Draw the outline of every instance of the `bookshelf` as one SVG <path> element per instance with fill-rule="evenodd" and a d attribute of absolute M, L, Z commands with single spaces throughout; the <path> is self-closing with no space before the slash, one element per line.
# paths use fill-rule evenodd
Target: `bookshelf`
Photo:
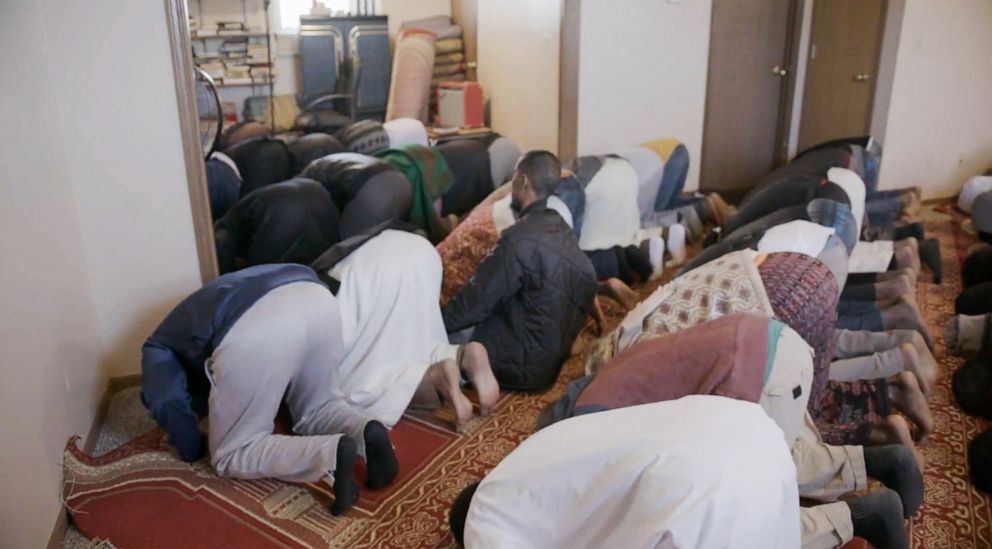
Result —
<path fill-rule="evenodd" d="M 225 12 L 226 4 L 217 0 L 196 0 L 197 7 L 190 14 L 190 36 L 192 44 L 194 64 L 212 77 L 224 103 L 233 103 L 238 110 L 249 97 L 272 96 L 276 75 L 272 41 L 276 39 L 268 30 L 268 0 L 262 0 L 263 12 L 252 11 L 252 21 L 259 26 L 258 14 L 264 14 L 264 29 L 250 26 L 246 0 L 241 0 L 241 17 L 230 10 Z M 208 21 L 204 19 L 204 4 L 213 14 Z"/>

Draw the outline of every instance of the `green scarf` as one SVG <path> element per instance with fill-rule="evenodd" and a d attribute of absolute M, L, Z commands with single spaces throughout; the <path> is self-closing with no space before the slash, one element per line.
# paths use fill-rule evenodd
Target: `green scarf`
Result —
<path fill-rule="evenodd" d="M 425 230 L 428 235 L 435 235 L 440 228 L 437 224 L 437 214 L 433 206 L 434 201 L 447 191 L 454 181 L 454 175 L 443 156 L 433 149 L 415 144 L 409 144 L 376 153 L 375 156 L 393 165 L 405 175 L 412 185 L 412 201 L 408 216 L 409 222 Z"/>

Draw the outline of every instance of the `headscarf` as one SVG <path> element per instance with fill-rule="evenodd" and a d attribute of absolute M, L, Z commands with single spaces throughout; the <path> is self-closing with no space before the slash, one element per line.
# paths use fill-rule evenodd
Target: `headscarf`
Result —
<path fill-rule="evenodd" d="M 733 313 L 747 312 L 771 316 L 773 311 L 757 268 L 754 264 L 757 253 L 749 248 L 727 254 L 679 277 L 660 287 L 630 311 L 613 332 L 595 343 L 587 358 L 586 373 L 594 373 L 614 356 L 637 343 L 667 334 L 677 332 L 709 320 Z"/>
<path fill-rule="evenodd" d="M 428 234 L 434 234 L 438 231 L 437 220 L 437 213 L 434 208 L 434 201 L 443 195 L 455 181 L 454 175 L 443 155 L 435 149 L 416 145 L 406 145 L 380 152 L 375 156 L 397 167 L 413 185 L 413 199 L 409 215 L 409 222 L 427 231 Z"/>

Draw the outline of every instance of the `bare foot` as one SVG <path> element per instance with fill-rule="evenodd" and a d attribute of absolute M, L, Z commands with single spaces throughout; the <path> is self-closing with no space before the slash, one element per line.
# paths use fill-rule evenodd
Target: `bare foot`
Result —
<path fill-rule="evenodd" d="M 924 371 L 923 363 L 915 346 L 911 343 L 903 343 L 898 346 L 903 362 L 904 370 L 914 374 L 921 390 L 924 396 L 928 398 L 930 396 L 931 386 L 930 381 Z"/>
<path fill-rule="evenodd" d="M 917 241 L 914 237 L 908 237 L 903 239 L 893 242 L 894 257 L 897 268 L 902 269 L 911 269 L 917 273 L 921 272 L 922 266 L 919 257 L 919 245 Z"/>
<path fill-rule="evenodd" d="M 900 444 L 908 448 L 912 451 L 921 472 L 924 470 L 925 460 L 912 438 L 909 426 L 904 418 L 895 414 L 888 416 L 882 421 L 873 425 L 868 437 L 868 441 L 869 445 Z"/>
<path fill-rule="evenodd" d="M 597 292 L 608 297 L 621 304 L 628 311 L 636 306 L 639 301 L 639 295 L 623 282 L 617 278 L 610 278 L 606 280 L 599 282 L 597 286 Z"/>
<path fill-rule="evenodd" d="M 598 296 L 595 295 L 593 305 L 593 316 L 596 326 L 596 335 L 601 336 L 605 333 L 606 323 L 605 315 L 603 311 L 601 303 Z M 576 347 L 580 338 L 577 337 L 572 348 L 572 356 L 581 353 L 581 349 Z"/>
<path fill-rule="evenodd" d="M 882 310 L 881 313 L 884 328 L 888 330 L 893 329 L 913 329 L 920 333 L 926 343 L 927 347 L 932 350 L 934 346 L 933 338 L 923 318 L 921 313 L 914 300 L 907 296 L 902 296 L 895 304 Z"/>
<path fill-rule="evenodd" d="M 927 401 L 920 389 L 916 375 L 911 372 L 905 371 L 888 378 L 888 391 L 889 399 L 893 407 L 905 415 L 916 424 L 918 428 L 916 440 L 921 440 L 932 433 L 934 424 Z"/>
<path fill-rule="evenodd" d="M 487 352 L 484 346 L 477 342 L 471 342 L 461 347 L 460 352 L 459 365 L 478 393 L 481 415 L 488 416 L 499 398 L 499 385 L 492 371 Z"/>
<path fill-rule="evenodd" d="M 876 297 L 879 302 L 890 303 L 905 295 L 912 297 L 916 290 L 915 285 L 912 280 L 908 275 L 902 275 L 887 281 L 880 282 L 876 284 Z"/>
<path fill-rule="evenodd" d="M 897 248 L 894 252 L 897 267 L 901 269 L 911 269 L 916 273 L 920 273 L 921 266 L 918 254 L 909 248 Z"/>
<path fill-rule="evenodd" d="M 920 359 L 920 370 L 917 374 L 921 381 L 925 378 L 927 385 L 931 388 L 937 384 L 940 370 L 936 359 L 930 350 L 925 340 L 919 332 L 913 331 L 911 341 L 916 350 L 917 354 Z"/>
<path fill-rule="evenodd" d="M 914 289 L 916 288 L 917 282 L 916 272 L 908 268 L 903 269 L 898 269 L 877 274 L 877 282 L 889 281 L 897 278 L 901 276 L 906 276 L 910 278 L 911 284 Z"/>
<path fill-rule="evenodd" d="M 433 384 L 445 403 L 449 405 L 454 409 L 456 417 L 456 431 L 460 431 L 462 426 L 472 417 L 472 403 L 462 392 L 459 384 L 460 380 L 460 374 L 458 366 L 454 360 L 446 359 L 432 365 L 429 369 L 428 373 Z"/>

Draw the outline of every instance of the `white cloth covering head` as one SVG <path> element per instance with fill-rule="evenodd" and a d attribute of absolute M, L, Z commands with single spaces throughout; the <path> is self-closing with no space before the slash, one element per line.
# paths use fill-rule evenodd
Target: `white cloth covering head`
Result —
<path fill-rule="evenodd" d="M 960 209 L 971 214 L 973 205 L 977 197 L 985 192 L 992 191 L 992 176 L 975 176 L 966 182 L 959 195 L 958 205 Z"/>
<path fill-rule="evenodd" d="M 640 214 L 643 219 L 653 213 L 655 204 L 664 172 L 664 164 L 660 156 L 648 148 L 637 146 L 618 151 L 617 155 L 629 162 L 637 174 L 638 178 L 638 196 L 637 201 Z"/>
<path fill-rule="evenodd" d="M 640 213 L 638 209 L 638 176 L 630 163 L 623 158 L 607 158 L 585 188 L 586 198 L 586 205 L 579 246 L 583 251 L 605 250 L 617 246 L 623 247 L 640 244 Z"/>
<path fill-rule="evenodd" d="M 780 429 L 757 404 L 715 396 L 690 396 L 674 400 L 573 417 L 541 430 L 522 443 L 483 480 L 471 500 L 466 522 L 465 539 L 466 548 L 543 548 L 626 547 L 701 548 L 751 547 L 793 549 L 800 546 L 800 521 L 796 469 Z"/>
<path fill-rule="evenodd" d="M 816 258 L 823 250 L 828 240 L 835 232 L 834 227 L 826 227 L 806 220 L 794 220 L 768 229 L 764 234 L 758 244 L 758 252 L 762 253 L 789 252 L 799 253 Z"/>
<path fill-rule="evenodd" d="M 388 135 L 390 148 L 395 148 L 404 145 L 408 145 L 412 144 L 428 147 L 428 136 L 426 128 L 422 121 L 412 118 L 398 118 L 386 122 L 382 124 L 383 129 Z"/>
<path fill-rule="evenodd" d="M 850 202 L 851 211 L 856 223 L 857 233 L 860 239 L 862 225 L 865 212 L 866 188 L 864 182 L 854 171 L 844 168 L 835 167 L 829 169 L 827 173 L 827 180 L 840 186 L 847 196 Z"/>
<path fill-rule="evenodd" d="M 449 345 L 439 305 L 442 268 L 439 254 L 424 237 L 401 231 L 387 230 L 367 242 L 336 265 L 329 274 L 342 283 L 335 298 L 339 306 L 345 353 L 334 373 L 334 390 L 357 410 L 391 427 L 398 421 L 430 365 L 442 359 L 455 357 L 457 348 Z"/>

